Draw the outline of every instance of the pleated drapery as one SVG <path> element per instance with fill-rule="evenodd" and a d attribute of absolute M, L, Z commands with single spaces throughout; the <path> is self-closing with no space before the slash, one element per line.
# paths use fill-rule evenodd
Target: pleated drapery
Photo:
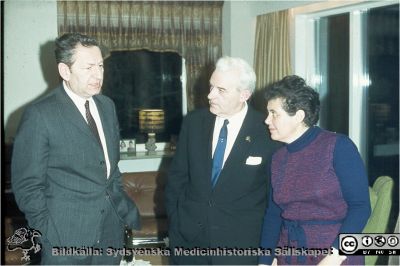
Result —
<path fill-rule="evenodd" d="M 256 88 L 261 89 L 282 78 L 287 75 L 291 75 L 290 47 L 289 32 L 289 10 L 284 10 L 282 11 L 276 12 L 263 15 L 257 16 L 256 29 L 255 51 L 254 60 L 255 64 L 254 65 L 257 78 Z"/>
<path fill-rule="evenodd" d="M 168 51 L 178 52 L 185 60 L 187 77 L 187 92 L 188 110 L 195 109 L 195 97 L 200 94 L 194 90 L 200 89 L 195 85 L 206 68 L 213 65 L 222 53 L 222 10 L 223 2 L 219 1 L 58 1 L 58 31 L 59 35 L 69 32 L 80 32 L 97 38 L 101 45 L 112 51 L 121 50 L 131 50 L 146 49 L 159 52 Z"/>

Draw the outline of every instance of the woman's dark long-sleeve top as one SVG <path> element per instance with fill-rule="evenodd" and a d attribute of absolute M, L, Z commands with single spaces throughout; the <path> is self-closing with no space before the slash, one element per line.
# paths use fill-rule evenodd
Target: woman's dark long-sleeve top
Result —
<path fill-rule="evenodd" d="M 370 206 L 368 187 L 368 180 L 363 162 L 354 143 L 346 136 L 339 134 L 334 134 L 337 136 L 333 152 L 333 167 L 339 182 L 342 195 L 344 200 L 347 205 L 347 212 L 343 221 L 340 227 L 339 233 L 358 233 L 362 231 L 369 217 L 371 211 Z M 273 252 L 277 245 L 281 232 L 281 227 L 283 222 L 281 206 L 276 205 L 273 184 L 270 189 L 269 198 L 269 204 L 265 214 L 264 221 L 261 244 L 262 248 L 268 248 L 272 251 L 271 256 L 260 257 L 260 264 L 271 264 L 274 256 Z M 300 138 L 282 148 L 287 150 L 289 154 L 297 152 L 307 148 L 323 131 L 320 127 L 312 127 L 305 132 Z M 338 249 L 338 235 L 331 246 Z M 308 164 L 309 157 L 300 159 Z M 332 208 L 335 208 L 335 202 L 332 202 Z"/>

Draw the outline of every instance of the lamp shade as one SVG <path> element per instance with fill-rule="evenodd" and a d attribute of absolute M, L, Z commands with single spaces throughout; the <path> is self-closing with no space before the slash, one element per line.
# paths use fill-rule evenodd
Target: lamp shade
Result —
<path fill-rule="evenodd" d="M 160 109 L 141 109 L 143 110 L 139 110 L 139 128 L 141 132 L 152 133 L 158 133 L 163 131 L 164 129 L 164 110 Z"/>

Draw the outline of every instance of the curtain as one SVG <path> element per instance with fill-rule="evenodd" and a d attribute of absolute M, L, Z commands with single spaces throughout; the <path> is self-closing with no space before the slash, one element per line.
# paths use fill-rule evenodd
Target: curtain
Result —
<path fill-rule="evenodd" d="M 203 73 L 208 72 L 222 53 L 222 1 L 58 1 L 58 31 L 59 35 L 69 32 L 80 32 L 97 38 L 101 45 L 112 51 L 119 50 L 127 50 L 148 49 L 152 51 L 171 51 L 179 53 L 185 60 L 187 75 L 187 98 L 189 111 L 204 104 L 205 100 L 199 99 L 208 88 L 208 80 L 205 88 L 201 85 L 205 84 Z"/>
<path fill-rule="evenodd" d="M 255 70 L 257 77 L 257 81 L 256 85 L 257 89 L 263 88 L 291 73 L 290 51 L 289 28 L 289 10 L 285 10 L 268 14 L 257 16 L 256 27 L 255 52 L 254 58 L 255 66 Z"/>

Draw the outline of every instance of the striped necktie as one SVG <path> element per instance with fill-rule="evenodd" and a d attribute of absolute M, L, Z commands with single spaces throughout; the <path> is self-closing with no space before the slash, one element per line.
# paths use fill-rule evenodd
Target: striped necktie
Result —
<path fill-rule="evenodd" d="M 97 127 L 97 126 L 93 117 L 91 114 L 89 107 L 89 102 L 90 101 L 86 100 L 85 105 L 86 112 L 86 116 L 89 127 L 94 135 L 98 141 L 101 147 L 102 147 L 102 145 L 99 134 Z"/>

